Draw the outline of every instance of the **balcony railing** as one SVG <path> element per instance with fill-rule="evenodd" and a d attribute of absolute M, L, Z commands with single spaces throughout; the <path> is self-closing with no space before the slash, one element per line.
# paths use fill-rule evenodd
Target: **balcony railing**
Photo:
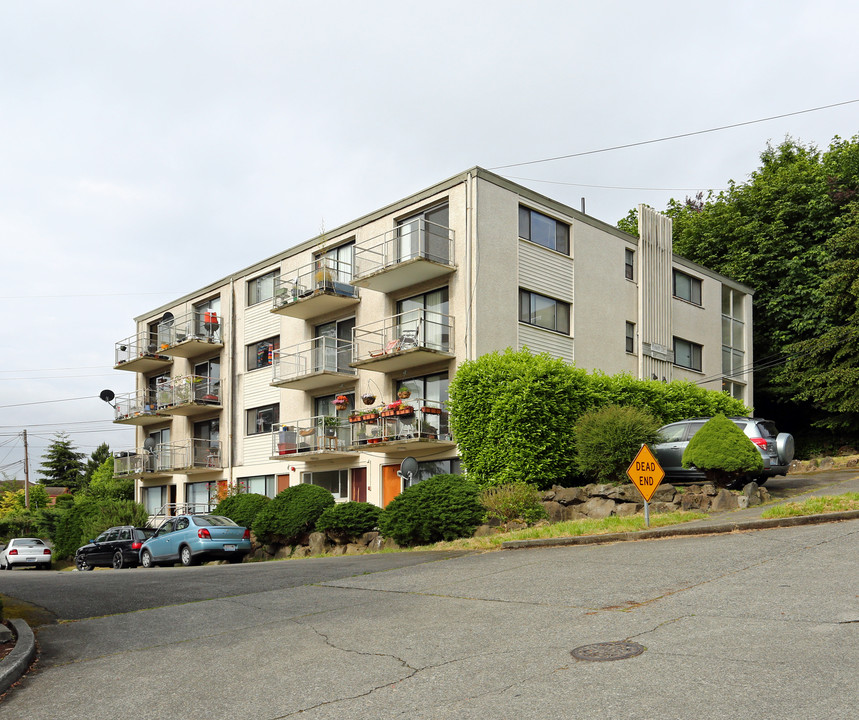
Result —
<path fill-rule="evenodd" d="M 115 369 L 127 370 L 137 372 L 146 372 L 167 367 L 172 363 L 172 358 L 159 352 L 160 345 L 158 341 L 158 333 L 145 331 L 115 343 Z"/>
<path fill-rule="evenodd" d="M 185 474 L 218 470 L 222 468 L 220 441 L 193 438 L 179 443 L 159 443 L 152 450 L 142 449 L 118 452 L 114 455 L 114 476 L 119 477 L 138 477 L 174 474 L 178 473 Z"/>
<path fill-rule="evenodd" d="M 374 364 L 373 369 L 386 372 L 404 370 L 419 365 L 453 356 L 454 317 L 427 310 L 411 310 L 394 316 L 353 329 L 353 360 L 351 364 L 356 367 Z"/>
<path fill-rule="evenodd" d="M 114 422 L 117 423 L 143 426 L 158 422 L 164 418 L 165 414 L 159 411 L 157 403 L 157 393 L 149 388 L 130 393 L 117 395 L 114 402 L 115 416 Z"/>
<path fill-rule="evenodd" d="M 352 342 L 330 337 L 318 337 L 308 341 L 275 351 L 273 361 L 273 375 L 271 385 L 302 390 L 313 390 L 355 379 L 357 371 L 350 364 L 352 357 Z"/>
<path fill-rule="evenodd" d="M 351 431 L 349 423 L 344 419 L 332 416 L 315 416 L 283 423 L 277 430 L 272 432 L 272 458 L 288 459 L 301 454 L 300 460 L 311 460 L 315 456 L 328 456 L 339 453 L 348 453 L 351 442 Z"/>
<path fill-rule="evenodd" d="M 456 268 L 453 263 L 454 251 L 454 233 L 452 229 L 421 219 L 400 226 L 355 247 L 355 276 L 352 284 L 383 292 L 391 292 L 453 272 Z"/>
<path fill-rule="evenodd" d="M 428 451 L 436 452 L 440 447 L 455 447 L 450 431 L 448 413 L 443 402 L 418 398 L 410 398 L 369 410 L 355 410 L 349 417 L 352 449 L 373 452 L 411 452 L 422 446 Z"/>
<path fill-rule="evenodd" d="M 168 382 L 160 384 L 154 393 L 158 409 L 162 414 L 187 416 L 198 415 L 207 411 L 221 406 L 221 387 L 219 378 L 211 378 L 203 376 L 190 375 L 171 378 Z"/>
<path fill-rule="evenodd" d="M 274 286 L 272 312 L 292 317 L 305 319 L 341 309 L 359 302 L 357 288 L 351 284 L 353 269 L 351 263 L 325 257 L 317 260 L 301 268 L 294 273 L 285 274 L 275 279 Z"/>
<path fill-rule="evenodd" d="M 218 316 L 217 312 L 196 310 L 179 317 L 174 317 L 168 312 L 157 328 L 158 352 L 164 355 L 191 358 L 210 350 L 214 347 L 222 347 L 223 319 Z"/>

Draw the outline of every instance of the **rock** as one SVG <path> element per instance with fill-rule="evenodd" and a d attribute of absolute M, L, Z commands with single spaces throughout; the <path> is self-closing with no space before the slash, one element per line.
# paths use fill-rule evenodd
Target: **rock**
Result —
<path fill-rule="evenodd" d="M 761 486 L 758 490 L 759 498 L 760 496 L 761 503 L 766 503 L 771 500 L 771 496 L 767 489 Z"/>
<path fill-rule="evenodd" d="M 859 459 L 855 458 L 851 458 L 845 463 L 845 467 L 853 468 L 859 465 Z"/>
<path fill-rule="evenodd" d="M 614 487 L 607 493 L 607 497 L 616 501 L 616 502 L 631 503 L 641 502 L 641 495 L 637 489 L 632 483 Z"/>
<path fill-rule="evenodd" d="M 497 533 L 497 530 L 488 524 L 484 524 L 477 527 L 473 533 L 473 537 L 484 537 L 493 535 Z"/>
<path fill-rule="evenodd" d="M 300 545 L 295 547 L 292 553 L 291 558 L 301 558 L 306 557 L 312 554 L 309 547 L 310 546 Z"/>
<path fill-rule="evenodd" d="M 556 490 L 561 489 L 559 486 L 553 486 L 553 488 L 549 490 L 544 491 L 541 496 L 541 501 L 545 502 L 554 500 L 555 496 Z"/>
<path fill-rule="evenodd" d="M 249 559 L 258 561 L 267 560 L 271 558 L 271 554 L 267 553 L 264 548 L 260 547 L 248 554 Z"/>
<path fill-rule="evenodd" d="M 358 543 L 366 547 L 370 545 L 380 534 L 378 531 L 371 531 L 363 534 L 360 539 L 356 540 Z"/>
<path fill-rule="evenodd" d="M 711 496 L 711 497 L 716 496 L 718 491 L 714 483 L 706 482 L 701 487 L 701 492 L 706 495 Z"/>
<path fill-rule="evenodd" d="M 14 636 L 11 630 L 5 625 L 0 624 L 0 643 L 4 643 L 9 642 L 13 640 Z"/>
<path fill-rule="evenodd" d="M 556 487 L 553 500 L 563 505 L 570 505 L 576 503 L 581 503 L 586 501 L 588 497 L 583 488 L 579 487 L 566 488 Z"/>
<path fill-rule="evenodd" d="M 564 519 L 565 508 L 560 503 L 553 501 L 543 502 L 544 507 L 551 522 L 557 522 Z"/>
<path fill-rule="evenodd" d="M 373 551 L 378 551 L 382 549 L 385 539 L 380 535 L 368 543 L 368 550 Z"/>
<path fill-rule="evenodd" d="M 504 525 L 505 531 L 510 532 L 525 529 L 529 526 L 525 523 L 515 521 L 511 521 Z"/>
<path fill-rule="evenodd" d="M 588 518 L 595 519 L 602 519 L 611 516 L 614 512 L 617 504 L 612 500 L 600 497 L 592 497 L 580 507 L 581 512 L 585 514 Z"/>
<path fill-rule="evenodd" d="M 742 495 L 737 496 L 738 509 L 746 509 L 749 505 L 750 499 L 748 496 L 740 494 Z"/>
<path fill-rule="evenodd" d="M 709 509 L 710 502 L 710 498 L 702 493 L 692 493 L 688 491 L 681 496 L 680 509 L 686 511 L 705 511 Z"/>
<path fill-rule="evenodd" d="M 829 457 L 825 457 L 820 460 L 819 467 L 820 470 L 833 468 L 835 465 L 833 458 Z"/>
<path fill-rule="evenodd" d="M 642 511 L 643 507 L 643 503 L 636 503 L 630 502 L 626 503 L 618 504 L 615 510 L 615 514 L 620 517 L 625 517 L 634 515 Z"/>
<path fill-rule="evenodd" d="M 347 551 L 347 546 L 343 545 L 334 545 L 330 550 L 330 554 L 336 556 L 345 555 Z"/>
<path fill-rule="evenodd" d="M 380 545 L 380 549 L 394 549 L 392 550 L 400 549 L 398 543 L 391 538 L 384 538 Z"/>
<path fill-rule="evenodd" d="M 311 554 L 317 555 L 325 553 L 331 546 L 326 534 L 319 532 L 314 532 L 309 535 L 308 540 L 308 544 Z"/>
<path fill-rule="evenodd" d="M 761 501 L 759 493 L 759 485 L 753 481 L 744 486 L 741 492 L 741 497 L 745 497 L 745 503 L 744 507 L 760 505 Z"/>
<path fill-rule="evenodd" d="M 367 547 L 358 543 L 349 543 L 345 546 L 347 555 L 360 554 L 367 552 Z"/>
<path fill-rule="evenodd" d="M 284 545 L 279 547 L 275 553 L 274 552 L 273 558 L 277 560 L 285 559 L 290 557 L 292 553 L 292 547 L 288 545 Z"/>
<path fill-rule="evenodd" d="M 838 448 L 838 455 L 843 456 L 856 455 L 857 453 L 856 449 L 851 446 L 846 445 Z"/>
<path fill-rule="evenodd" d="M 662 502 L 653 502 L 649 504 L 649 511 L 652 513 L 662 513 L 673 512 L 678 508 L 674 503 Z"/>
<path fill-rule="evenodd" d="M 730 492 L 729 490 L 722 488 L 711 501 L 710 508 L 711 513 L 720 511 L 733 510 L 738 508 L 737 496 Z"/>
<path fill-rule="evenodd" d="M 657 488 L 652 497 L 652 500 L 656 502 L 674 502 L 677 492 L 675 487 L 669 483 L 661 483 Z"/>
<path fill-rule="evenodd" d="M 566 521 L 572 521 L 586 519 L 589 517 L 580 510 L 584 505 L 578 505 L 574 507 L 569 507 L 565 508 L 565 511 L 562 519 Z"/>

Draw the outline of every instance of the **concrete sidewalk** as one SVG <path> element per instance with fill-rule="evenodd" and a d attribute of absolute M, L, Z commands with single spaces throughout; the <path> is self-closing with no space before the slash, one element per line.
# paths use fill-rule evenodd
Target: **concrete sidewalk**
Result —
<path fill-rule="evenodd" d="M 813 497 L 844 494 L 850 492 L 859 492 L 859 470 L 836 470 L 772 480 L 774 500 L 765 504 L 737 510 L 712 513 L 706 518 L 664 528 L 642 530 L 635 532 L 511 541 L 503 543 L 503 549 L 592 544 L 682 536 L 723 533 L 834 522 L 859 518 L 859 510 L 828 514 L 766 519 L 761 518 L 764 511 L 776 506 L 790 502 L 802 502 Z"/>

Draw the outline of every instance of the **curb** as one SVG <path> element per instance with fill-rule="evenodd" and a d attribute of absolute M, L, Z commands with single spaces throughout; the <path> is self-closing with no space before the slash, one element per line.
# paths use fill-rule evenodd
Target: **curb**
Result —
<path fill-rule="evenodd" d="M 13 649 L 0 663 L 0 693 L 4 692 L 23 675 L 36 655 L 35 640 L 33 632 L 25 620 L 21 619 L 9 619 L 9 623 L 13 626 L 17 637 L 16 643 Z"/>
<path fill-rule="evenodd" d="M 742 531 L 811 525 L 859 519 L 859 509 L 825 514 L 753 520 L 706 525 L 680 525 L 657 529 L 623 533 L 510 541 L 502 543 L 501 549 L 520 549 L 542 547 L 596 544 L 685 536 L 720 534 Z"/>

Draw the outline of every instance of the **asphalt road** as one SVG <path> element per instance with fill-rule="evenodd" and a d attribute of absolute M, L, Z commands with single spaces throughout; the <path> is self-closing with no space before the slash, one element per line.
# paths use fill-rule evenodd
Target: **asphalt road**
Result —
<path fill-rule="evenodd" d="M 859 520 L 774 530 L 640 542 L 461 555 L 431 562 L 408 554 L 379 556 L 375 567 L 358 557 L 229 566 L 75 573 L 20 572 L 2 575 L 3 593 L 41 598 L 63 616 L 80 618 L 36 629 L 42 654 L 38 666 L 0 705 L 0 718 L 95 720 L 127 716 L 275 719 L 297 716 L 310 720 L 381 719 L 610 718 L 614 719 L 855 718 L 859 695 L 855 672 L 859 664 Z M 639 656 L 608 662 L 577 661 L 570 652 L 585 644 L 630 641 L 646 648 Z M 83 587 L 94 609 L 106 598 L 141 592 L 150 608 L 99 616 L 85 611 Z"/>

